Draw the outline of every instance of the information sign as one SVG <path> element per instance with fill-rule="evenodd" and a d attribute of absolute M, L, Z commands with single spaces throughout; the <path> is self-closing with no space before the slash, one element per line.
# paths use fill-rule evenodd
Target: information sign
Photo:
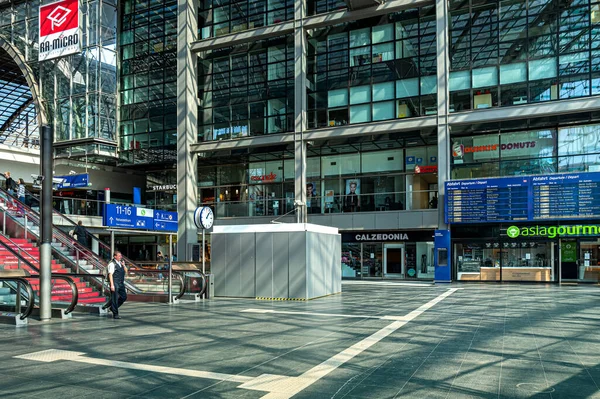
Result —
<path fill-rule="evenodd" d="M 600 172 L 575 173 L 517 177 L 446 181 L 445 211 L 446 223 L 470 223 L 532 221 L 590 218 L 600 217 Z"/>
<path fill-rule="evenodd" d="M 113 227 L 133 229 L 140 229 L 177 232 L 178 218 L 177 212 L 160 211 L 147 208 L 142 208 L 133 206 L 116 204 L 105 204 L 104 225 L 108 227 Z"/>

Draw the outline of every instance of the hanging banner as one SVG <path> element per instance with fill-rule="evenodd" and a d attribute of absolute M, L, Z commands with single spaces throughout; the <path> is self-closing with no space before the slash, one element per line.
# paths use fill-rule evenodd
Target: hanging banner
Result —
<path fill-rule="evenodd" d="M 39 11 L 39 51 L 38 60 L 43 61 L 81 52 L 79 22 L 79 5 L 78 0 L 64 0 L 40 6 Z"/>

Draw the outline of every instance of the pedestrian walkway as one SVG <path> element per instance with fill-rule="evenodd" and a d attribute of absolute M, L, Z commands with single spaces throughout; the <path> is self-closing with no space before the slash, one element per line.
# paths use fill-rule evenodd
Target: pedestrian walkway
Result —
<path fill-rule="evenodd" d="M 110 398 L 438 398 L 600 398 L 600 286 L 561 287 L 554 285 L 498 285 L 462 284 L 423 286 L 354 283 L 343 284 L 343 293 L 306 302 L 277 302 L 221 298 L 199 303 L 167 304 L 126 303 L 121 310 L 122 320 L 98 316 L 78 315 L 67 321 L 32 322 L 26 327 L 0 325 L 0 396 L 12 398 L 69 398 L 73 397 Z"/>

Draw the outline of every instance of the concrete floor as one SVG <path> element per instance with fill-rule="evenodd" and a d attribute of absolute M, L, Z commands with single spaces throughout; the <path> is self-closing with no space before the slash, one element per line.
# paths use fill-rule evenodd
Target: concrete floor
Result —
<path fill-rule="evenodd" d="M 600 286 L 453 284 L 439 286 L 344 282 L 342 294 L 305 302 L 278 302 L 221 298 L 205 302 L 171 305 L 127 302 L 121 310 L 122 320 L 90 315 L 74 315 L 72 320 L 33 321 L 26 327 L 0 325 L 0 398 L 271 398 L 600 398 Z"/>

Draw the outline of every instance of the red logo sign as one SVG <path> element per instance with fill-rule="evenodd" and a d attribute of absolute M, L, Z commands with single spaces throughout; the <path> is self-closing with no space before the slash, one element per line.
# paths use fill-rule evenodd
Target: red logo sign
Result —
<path fill-rule="evenodd" d="M 40 6 L 40 36 L 47 36 L 53 34 L 60 33 L 71 29 L 78 28 L 79 24 L 79 13 L 78 0 L 65 0 L 46 5 Z"/>
<path fill-rule="evenodd" d="M 250 180 L 253 181 L 273 181 L 275 180 L 277 175 L 272 172 L 267 175 L 253 176 L 251 176 Z"/>
<path fill-rule="evenodd" d="M 430 173 L 437 173 L 438 171 L 438 167 L 437 165 L 421 166 L 417 165 L 416 167 L 415 165 L 415 174 Z"/>

